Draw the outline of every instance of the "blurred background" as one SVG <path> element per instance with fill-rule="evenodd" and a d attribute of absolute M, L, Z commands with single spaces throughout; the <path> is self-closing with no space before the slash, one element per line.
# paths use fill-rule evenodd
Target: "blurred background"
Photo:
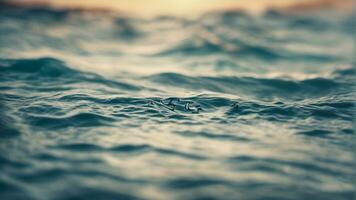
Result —
<path fill-rule="evenodd" d="M 258 0 L 254 1 L 234 0 L 205 0 L 207 1 L 197 0 L 167 1 L 163 0 L 152 0 L 146 1 L 142 0 L 124 1 L 109 0 L 97 1 L 93 1 L 75 0 L 71 1 L 61 0 L 13 0 L 4 2 L 10 2 L 18 4 L 36 5 L 45 5 L 60 8 L 71 8 L 75 7 L 80 8 L 114 10 L 141 16 L 164 15 L 196 16 L 205 12 L 214 10 L 235 9 L 239 9 L 254 13 L 259 13 L 272 8 L 291 11 L 292 12 L 326 10 L 333 10 L 338 9 L 343 12 L 345 11 L 352 12 L 352 0 L 343 0 L 339 1 L 333 0 Z"/>

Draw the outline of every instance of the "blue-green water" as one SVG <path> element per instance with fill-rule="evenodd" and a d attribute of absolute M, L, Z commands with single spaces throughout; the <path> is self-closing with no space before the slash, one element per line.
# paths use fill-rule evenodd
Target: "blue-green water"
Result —
<path fill-rule="evenodd" d="M 43 199 L 214 199 L 264 200 L 291 199 L 349 200 L 354 198 L 354 176 L 352 115 L 354 110 L 353 78 L 356 70 L 352 67 L 352 17 L 335 13 L 320 13 L 298 16 L 269 12 L 257 17 L 239 12 L 226 12 L 210 13 L 193 20 L 168 16 L 149 19 L 77 11 L 2 7 L 0 14 L 0 153 L 0 200 Z"/>

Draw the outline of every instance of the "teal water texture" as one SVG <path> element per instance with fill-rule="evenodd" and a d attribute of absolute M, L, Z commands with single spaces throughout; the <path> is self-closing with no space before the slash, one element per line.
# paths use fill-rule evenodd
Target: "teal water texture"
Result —
<path fill-rule="evenodd" d="M 354 108 L 353 78 L 356 70 L 352 67 L 353 17 L 335 13 L 317 13 L 300 16 L 270 11 L 256 17 L 239 11 L 208 13 L 196 19 L 189 19 L 167 16 L 146 19 L 103 13 L 91 13 L 75 10 L 55 10 L 47 8 L 12 8 L 2 7 L 0 14 L 0 199 L 17 199 L 183 199 L 298 200 L 302 199 L 325 200 L 349 200 L 354 198 L 353 130 L 352 123 Z"/>

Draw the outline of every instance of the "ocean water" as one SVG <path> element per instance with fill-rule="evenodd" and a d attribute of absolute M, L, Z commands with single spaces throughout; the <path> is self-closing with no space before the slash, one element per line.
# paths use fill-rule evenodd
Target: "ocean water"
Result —
<path fill-rule="evenodd" d="M 181 199 L 298 200 L 302 199 L 325 200 L 349 200 L 354 198 L 354 132 L 352 126 L 355 95 L 353 88 L 355 70 L 352 65 L 353 16 L 331 12 L 294 15 L 270 11 L 260 15 L 252 15 L 237 11 L 207 13 L 195 19 L 166 16 L 148 18 L 73 10 L 55 10 L 43 7 L 33 8 L 1 7 L 0 13 L 0 200 L 59 199 Z"/>

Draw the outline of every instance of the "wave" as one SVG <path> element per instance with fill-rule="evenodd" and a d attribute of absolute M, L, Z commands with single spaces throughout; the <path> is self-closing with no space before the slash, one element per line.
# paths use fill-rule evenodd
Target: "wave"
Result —
<path fill-rule="evenodd" d="M 141 154 L 146 153 L 150 153 L 154 152 L 158 154 L 164 155 L 177 156 L 183 158 L 195 160 L 207 159 L 205 157 L 188 153 L 187 153 L 172 149 L 159 148 L 153 147 L 149 145 L 143 144 L 133 145 L 135 144 L 125 144 L 108 148 L 107 148 L 100 146 L 89 144 L 67 144 L 65 145 L 54 147 L 56 148 L 64 150 L 72 151 L 76 152 L 77 151 L 83 151 L 87 152 L 91 151 L 96 152 L 109 151 L 117 153 L 139 153 Z"/>
<path fill-rule="evenodd" d="M 173 73 L 163 73 L 161 74 L 156 74 L 146 78 L 149 80 L 158 83 L 180 88 L 191 88 L 189 89 L 217 92 L 222 93 L 237 94 L 241 95 L 246 94 L 262 97 L 281 96 L 279 97 L 298 98 L 307 96 L 310 97 L 317 97 L 332 93 L 342 87 L 350 87 L 351 85 L 336 82 L 334 79 L 324 78 L 317 78 L 298 81 L 277 78 L 275 79 L 256 78 L 248 77 L 194 77 Z"/>
<path fill-rule="evenodd" d="M 9 81 L 15 79 L 23 79 L 31 81 L 38 81 L 38 79 L 45 79 L 46 82 L 59 82 L 63 84 L 69 83 L 75 83 L 86 82 L 106 85 L 111 87 L 115 87 L 127 90 L 140 90 L 140 88 L 133 85 L 128 84 L 115 81 L 109 80 L 99 75 L 93 73 L 83 72 L 73 69 L 65 65 L 63 61 L 57 59 L 51 58 L 40 58 L 36 59 L 0 59 L 0 72 L 4 74 L 6 73 L 9 76 L 4 76 L 0 77 L 0 81 Z"/>
<path fill-rule="evenodd" d="M 224 134 L 215 134 L 207 132 L 203 132 L 185 131 L 176 131 L 177 134 L 188 137 L 204 137 L 210 139 L 222 140 L 235 141 L 241 141 L 248 142 L 249 140 L 248 138 L 240 137 L 234 135 Z"/>
<path fill-rule="evenodd" d="M 184 88 L 189 88 L 195 90 L 201 90 L 224 93 L 237 94 L 253 94 L 266 97 L 277 94 L 281 96 L 287 95 L 290 97 L 301 95 L 306 96 L 319 96 L 327 94 L 331 94 L 335 91 L 341 91 L 340 88 L 348 89 L 352 86 L 346 82 L 337 81 L 332 78 L 315 78 L 298 81 L 279 78 L 269 79 L 263 78 L 241 77 L 230 77 L 226 76 L 222 77 L 188 76 L 176 73 L 162 73 L 149 76 L 143 78 L 154 83 L 158 83 L 175 87 Z M 4 59 L 0 60 L 0 69 L 1 73 L 10 75 L 8 76 L 2 76 L 0 80 L 5 81 L 9 81 L 15 79 L 22 79 L 35 82 L 39 79 L 45 79 L 46 82 L 57 82 L 67 84 L 70 90 L 70 84 L 85 82 L 105 85 L 112 88 L 117 88 L 130 91 L 137 91 L 142 90 L 145 86 L 136 85 L 110 80 L 99 75 L 91 73 L 78 71 L 66 66 L 64 62 L 53 58 L 40 58 L 38 59 L 26 59 L 14 60 Z M 337 70 L 331 74 L 335 76 L 349 76 L 353 74 L 355 70 L 351 69 Z M 90 97 L 82 96 L 76 94 L 71 97 L 79 100 L 87 98 L 90 99 Z M 42 91 L 51 90 L 54 86 L 47 85 L 47 87 L 42 88 Z M 100 100 L 96 101 L 108 101 L 110 100 Z"/>
<path fill-rule="evenodd" d="M 106 116 L 103 116 L 99 114 L 91 113 L 86 113 L 82 112 L 71 116 L 65 117 L 54 117 L 38 116 L 34 116 L 28 115 L 26 118 L 31 125 L 46 128 L 54 128 L 61 129 L 59 128 L 77 127 L 86 126 L 84 127 L 98 126 L 102 126 L 106 124 L 109 125 L 114 119 L 110 117 Z"/>
<path fill-rule="evenodd" d="M 64 62 L 61 61 L 56 59 L 50 58 L 41 58 L 37 59 L 22 59 L 18 60 L 2 59 L 0 60 L 1 66 L 0 64 L 0 69 L 2 73 L 11 73 L 9 72 L 22 73 L 35 74 L 39 77 L 51 77 L 68 76 L 77 75 L 76 71 L 73 70 L 65 66 Z"/>
<path fill-rule="evenodd" d="M 298 102 L 289 100 L 285 102 L 277 101 L 252 101 L 247 98 L 224 98 L 215 96 L 203 95 L 184 98 L 179 98 L 175 97 L 167 98 L 159 98 L 155 97 L 135 99 L 122 98 L 115 98 L 115 101 L 107 101 L 93 98 L 89 104 L 77 99 L 64 99 L 60 97 L 56 98 L 55 102 L 65 105 L 69 104 L 70 106 L 55 107 L 44 105 L 42 107 L 37 105 L 24 107 L 19 110 L 23 119 L 27 125 L 34 129 L 45 130 L 49 130 L 54 128 L 58 130 L 69 129 L 74 127 L 81 128 L 106 127 L 120 127 L 122 123 L 133 122 L 143 120 L 150 122 L 171 122 L 185 124 L 206 122 L 222 124 L 227 124 L 239 121 L 252 117 L 256 120 L 267 120 L 271 122 L 286 123 L 294 121 L 300 121 L 296 127 L 296 134 L 311 135 L 318 135 L 318 130 L 325 128 L 323 124 L 318 124 L 316 129 L 307 124 L 314 122 L 317 123 L 330 120 L 340 120 L 340 125 L 334 130 L 328 130 L 331 135 L 342 134 L 336 130 L 342 130 L 343 134 L 350 134 L 351 124 L 353 113 L 354 104 L 351 96 L 347 97 L 342 100 L 331 97 L 329 98 L 319 97 L 312 100 Z M 191 138 L 195 137 L 226 141 L 249 142 L 248 138 L 234 135 L 224 134 L 215 134 L 204 131 L 195 132 L 193 131 L 173 131 L 179 135 Z M 94 107 L 89 105 L 94 103 Z"/>
<path fill-rule="evenodd" d="M 3 113 L 2 113 L 0 116 L 1 116 L 0 123 L 0 132 L 1 132 L 0 136 L 0 140 L 3 139 L 7 139 L 20 136 L 21 134 L 21 133 L 18 129 L 13 126 L 11 126 L 11 124 L 15 124 L 16 120 L 9 116 Z M 5 111 L 1 109 L 0 109 L 3 112 Z"/>
<path fill-rule="evenodd" d="M 226 33 L 217 33 L 213 30 L 209 30 L 209 28 L 201 28 L 204 30 L 198 31 L 193 31 L 192 36 L 187 39 L 182 40 L 177 44 L 168 45 L 163 49 L 157 53 L 150 54 L 150 56 L 164 56 L 168 57 L 175 56 L 189 56 L 206 57 L 214 55 L 222 55 L 236 57 L 241 60 L 248 59 L 257 59 L 270 62 L 274 62 L 283 60 L 292 61 L 298 61 L 302 60 L 304 61 L 325 63 L 332 62 L 337 62 L 343 59 L 338 55 L 334 55 L 320 52 L 312 52 L 304 53 L 287 49 L 277 43 L 269 44 L 274 38 L 267 38 L 263 35 L 270 35 L 269 31 L 262 31 L 256 36 L 255 40 L 264 40 L 260 44 L 256 44 L 256 41 L 249 41 L 252 39 L 247 36 L 238 38 L 226 39 L 226 34 L 230 32 L 226 27 Z M 254 34 L 257 32 L 253 30 Z M 244 29 L 248 28 L 243 27 Z"/>
<path fill-rule="evenodd" d="M 158 53 L 153 56 L 162 56 L 181 55 L 188 56 L 186 55 L 208 56 L 214 54 L 225 54 L 239 56 L 243 57 L 248 56 L 257 57 L 262 59 L 271 60 L 275 60 L 283 56 L 276 52 L 274 50 L 262 47 L 256 46 L 247 46 L 249 45 L 241 46 L 228 46 L 224 44 L 220 44 L 214 43 L 205 39 L 194 39 L 192 40 L 184 41 L 180 44 L 176 46 L 171 47 Z"/>
<path fill-rule="evenodd" d="M 294 15 L 282 12 L 271 12 L 261 16 L 238 11 L 225 11 L 209 13 L 195 19 L 167 16 L 145 19 L 105 12 L 37 7 L 5 7 L 0 3 L 0 81 L 0 198 L 5 199 L 170 199 L 306 199 L 350 199 L 353 194 L 353 120 L 355 107 L 354 80 L 355 70 L 352 64 L 352 33 L 347 28 L 353 20 L 347 15 L 322 14 Z"/>
<path fill-rule="evenodd" d="M 176 189 L 174 190 L 185 189 L 191 189 L 216 185 L 233 185 L 228 181 L 221 180 L 214 178 L 207 178 L 201 177 L 203 178 L 181 178 L 172 180 L 166 183 L 165 186 L 166 187 L 170 189 Z"/>

